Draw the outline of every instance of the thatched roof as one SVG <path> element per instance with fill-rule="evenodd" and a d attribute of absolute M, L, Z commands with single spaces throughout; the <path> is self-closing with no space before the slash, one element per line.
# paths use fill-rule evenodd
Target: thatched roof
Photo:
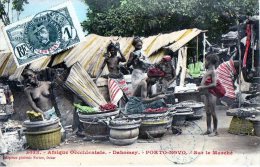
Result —
<path fill-rule="evenodd" d="M 91 76 L 95 76 L 101 67 L 102 63 L 104 59 L 104 53 L 106 52 L 106 48 L 110 41 L 116 41 L 120 43 L 121 50 L 127 59 L 134 48 L 131 43 L 132 43 L 133 37 L 108 37 L 101 36 L 94 34 L 87 35 L 84 40 L 76 46 L 66 51 L 55 56 L 54 60 L 51 66 L 54 66 L 64 62 L 68 68 L 78 61 Z M 176 51 L 191 40 L 203 31 L 195 28 L 193 29 L 187 29 L 166 34 L 160 34 L 141 39 L 143 40 L 143 49 L 144 53 L 148 56 L 153 63 L 160 61 L 163 55 L 163 53 L 158 50 L 169 49 L 175 52 Z M 10 79 L 14 79 L 19 77 L 24 68 L 25 67 L 21 67 L 17 68 L 12 54 L 9 50 L 5 48 L 4 52 L 0 50 L 0 76 L 10 76 Z M 48 64 L 50 63 L 51 57 L 45 57 L 30 64 L 30 68 L 37 70 L 41 70 L 47 67 Z M 5 41 L 1 35 L 1 46 Z M 102 73 L 108 73 L 107 68 Z"/>

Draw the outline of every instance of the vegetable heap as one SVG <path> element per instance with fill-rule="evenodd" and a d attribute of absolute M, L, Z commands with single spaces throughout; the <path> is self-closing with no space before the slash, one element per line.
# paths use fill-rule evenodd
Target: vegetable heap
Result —
<path fill-rule="evenodd" d="M 78 108 L 79 112 L 83 114 L 97 113 L 95 112 L 97 111 L 93 108 L 88 106 L 82 106 L 79 104 L 74 104 L 75 107 Z"/>
<path fill-rule="evenodd" d="M 145 112 L 150 112 L 148 113 L 154 112 L 158 113 L 161 112 L 165 112 L 169 109 L 167 108 L 166 108 L 160 107 L 162 108 L 158 108 L 152 109 L 154 108 L 149 108 L 145 109 Z"/>
<path fill-rule="evenodd" d="M 114 104 L 112 103 L 108 103 L 104 105 L 100 105 L 99 109 L 102 111 L 113 111 L 118 107 Z"/>

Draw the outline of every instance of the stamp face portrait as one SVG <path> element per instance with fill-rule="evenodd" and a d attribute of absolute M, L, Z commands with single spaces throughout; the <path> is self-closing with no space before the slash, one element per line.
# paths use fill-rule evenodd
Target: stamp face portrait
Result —
<path fill-rule="evenodd" d="M 39 13 L 29 19 L 27 19 L 6 27 L 6 33 L 9 40 L 9 43 L 12 49 L 15 60 L 18 66 L 25 65 L 41 57 L 46 56 L 50 56 L 56 54 L 69 48 L 75 45 L 81 41 L 83 34 L 78 22 L 76 24 L 77 19 L 74 19 L 68 6 L 65 6 L 58 9 L 52 10 L 47 10 Z"/>

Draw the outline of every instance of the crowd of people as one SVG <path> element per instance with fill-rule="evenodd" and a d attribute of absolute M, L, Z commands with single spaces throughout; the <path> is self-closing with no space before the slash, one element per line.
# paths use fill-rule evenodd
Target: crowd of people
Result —
<path fill-rule="evenodd" d="M 171 87 L 176 87 L 176 71 L 170 55 L 165 55 L 159 63 L 152 64 L 142 50 L 142 42 L 140 38 L 134 38 L 132 44 L 134 48 L 134 51 L 130 53 L 129 59 L 127 60 L 121 51 L 119 43 L 110 43 L 107 47 L 107 51 L 104 56 L 105 58 L 100 70 L 97 75 L 93 80 L 96 84 L 106 64 L 109 70 L 108 79 L 108 89 L 111 102 L 121 107 L 125 107 L 125 112 L 129 114 L 134 114 L 139 113 L 145 110 L 145 108 L 158 108 L 166 106 L 165 99 L 170 96 L 166 91 Z M 216 105 L 216 99 L 219 98 L 226 104 L 231 107 L 235 98 L 235 88 L 234 83 L 238 74 L 238 63 L 232 59 L 217 66 L 219 60 L 217 55 L 213 54 L 207 54 L 205 61 L 205 67 L 206 71 L 202 79 L 200 86 L 198 86 L 198 90 L 205 96 L 205 105 L 207 120 L 207 129 L 204 135 L 209 135 L 213 136 L 218 135 L 217 128 L 218 121 L 215 109 Z M 25 85 L 25 91 L 32 109 L 36 112 L 42 113 L 42 115 L 45 119 L 49 119 L 57 117 L 57 113 L 55 109 L 54 101 L 51 89 L 52 84 L 48 81 L 39 81 L 34 71 L 27 69 L 22 73 Z M 121 63 L 124 63 L 123 68 L 131 72 L 131 81 L 132 87 L 128 87 L 121 69 L 122 65 Z M 153 90 L 153 85 L 158 85 L 156 91 L 155 93 Z M 211 129 L 211 119 L 213 119 L 213 132 Z M 82 131 L 82 129 L 79 124 L 79 130 Z"/>

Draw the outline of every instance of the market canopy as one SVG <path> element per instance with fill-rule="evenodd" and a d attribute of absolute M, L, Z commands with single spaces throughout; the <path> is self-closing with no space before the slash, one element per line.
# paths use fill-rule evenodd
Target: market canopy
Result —
<path fill-rule="evenodd" d="M 128 58 L 130 54 L 134 49 L 132 45 L 133 37 L 119 37 L 115 36 L 107 37 L 101 36 L 94 34 L 88 34 L 83 41 L 74 47 L 62 53 L 55 55 L 54 59 L 51 66 L 54 66 L 64 62 L 67 67 L 71 67 L 74 63 L 79 62 L 83 67 L 89 74 L 91 77 L 95 76 L 100 69 L 104 58 L 104 53 L 106 52 L 106 48 L 110 41 L 119 42 L 122 53 Z M 169 49 L 175 52 L 198 35 L 204 31 L 194 28 L 192 29 L 186 29 L 178 31 L 173 32 L 168 34 L 160 34 L 143 38 L 143 50 L 146 56 L 148 56 L 152 63 L 160 61 L 163 55 L 163 52 L 159 52 L 160 50 Z M 10 79 L 17 79 L 25 67 L 21 67 L 17 68 L 11 52 L 7 47 L 5 50 L 0 52 L 0 76 L 9 76 Z M 28 65 L 31 69 L 36 70 L 41 70 L 46 68 L 51 61 L 51 57 L 44 57 Z M 4 46 L 6 42 L 5 40 L 0 40 L 1 45 L 0 46 Z M 103 72 L 104 75 L 108 73 L 107 67 Z M 3 33 L 3 27 L 1 27 L 0 35 L 4 34 Z M 4 38 L 1 36 L 1 39 L 6 39 Z"/>

